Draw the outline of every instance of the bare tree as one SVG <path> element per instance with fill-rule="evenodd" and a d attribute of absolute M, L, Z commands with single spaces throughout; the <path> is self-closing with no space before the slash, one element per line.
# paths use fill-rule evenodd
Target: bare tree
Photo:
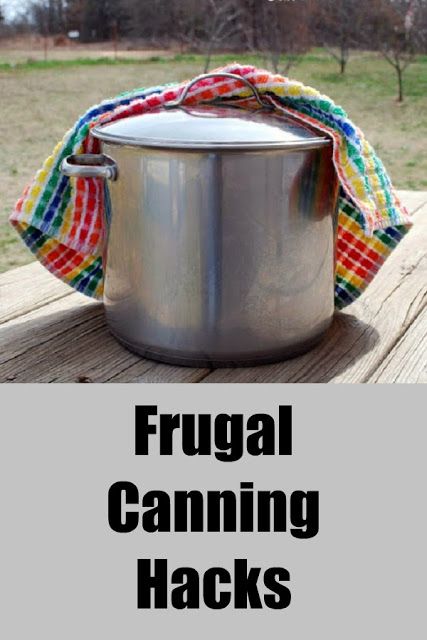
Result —
<path fill-rule="evenodd" d="M 200 3 L 200 0 L 184 0 L 180 2 L 174 2 L 171 7 L 172 14 L 173 30 L 170 34 L 173 40 L 177 40 L 182 54 L 187 49 L 195 49 L 199 50 L 203 43 L 206 18 L 206 14 L 204 2 Z"/>
<path fill-rule="evenodd" d="M 205 59 L 204 72 L 206 73 L 209 69 L 213 51 L 226 40 L 229 39 L 237 33 L 240 26 L 237 20 L 243 16 L 243 9 L 238 7 L 233 0 L 207 0 L 205 27 L 206 38 Z"/>
<path fill-rule="evenodd" d="M 322 0 L 321 2 L 317 2 L 313 8 L 312 19 L 312 27 L 318 41 L 338 63 L 341 75 L 345 73 L 349 59 L 351 49 L 369 45 L 366 36 L 366 27 L 372 18 L 373 4 L 371 0 Z"/>
<path fill-rule="evenodd" d="M 64 32 L 65 26 L 64 16 L 65 14 L 65 0 L 33 0 L 29 6 L 30 15 L 31 15 L 37 29 L 44 36 L 59 34 Z"/>
<path fill-rule="evenodd" d="M 6 24 L 6 20 L 4 10 L 1 4 L 0 5 L 0 38 L 6 37 L 8 34 L 8 25 Z"/>
<path fill-rule="evenodd" d="M 83 0 L 81 8 L 81 38 L 85 41 L 101 41 L 110 40 L 116 32 L 116 38 L 120 35 L 122 25 L 127 14 L 126 9 L 122 0 Z"/>
<path fill-rule="evenodd" d="M 304 6 L 294 3 L 279 3 L 275 2 L 265 3 L 259 8 L 258 25 L 258 41 L 261 49 L 270 61 L 275 72 L 287 75 L 292 67 L 298 63 L 309 48 L 311 43 L 311 37 L 309 21 L 310 9 L 312 4 L 311 0 L 305 0 Z"/>
<path fill-rule="evenodd" d="M 398 88 L 397 102 L 401 103 L 404 99 L 404 74 L 408 67 L 416 58 L 417 53 L 425 49 L 426 37 L 425 27 L 423 23 L 424 17 L 425 3 L 415 0 L 378 0 L 377 5 L 378 26 L 377 31 L 378 47 L 385 59 L 395 70 Z"/>
<path fill-rule="evenodd" d="M 239 0 L 184 0 L 180 2 L 172 2 L 169 10 L 173 20 L 167 35 L 169 39 L 178 41 L 182 52 L 184 48 L 204 52 L 204 73 L 209 70 L 214 51 L 225 44 L 240 42 L 242 33 L 242 22 L 246 9 Z"/>
<path fill-rule="evenodd" d="M 141 38 L 154 44 L 180 42 L 181 49 L 194 38 L 193 31 L 197 26 L 201 13 L 198 0 L 182 0 L 178 2 L 174 0 L 118 0 L 115 5 L 120 5 L 125 18 L 122 22 L 122 28 L 123 32 L 133 38 Z"/>
<path fill-rule="evenodd" d="M 5 19 L 4 10 L 2 7 L 2 5 L 0 5 L 0 37 L 3 37 L 6 33 Z"/>
<path fill-rule="evenodd" d="M 85 0 L 66 0 L 65 11 L 65 17 L 66 27 L 67 31 L 77 31 L 82 32 L 83 21 L 84 17 Z"/>

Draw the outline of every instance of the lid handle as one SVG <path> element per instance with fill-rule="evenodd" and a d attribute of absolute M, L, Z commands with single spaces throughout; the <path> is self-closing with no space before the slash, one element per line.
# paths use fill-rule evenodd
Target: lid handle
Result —
<path fill-rule="evenodd" d="M 187 84 L 178 99 L 164 104 L 164 108 L 170 109 L 171 108 L 175 108 L 181 106 L 185 100 L 191 87 L 198 83 L 200 81 L 208 78 L 223 77 L 233 79 L 241 82 L 247 86 L 253 93 L 259 105 L 264 108 L 271 108 L 271 104 L 263 102 L 257 89 L 252 83 L 245 78 L 239 75 L 225 72 L 213 72 L 211 73 L 203 74 L 196 77 Z"/>

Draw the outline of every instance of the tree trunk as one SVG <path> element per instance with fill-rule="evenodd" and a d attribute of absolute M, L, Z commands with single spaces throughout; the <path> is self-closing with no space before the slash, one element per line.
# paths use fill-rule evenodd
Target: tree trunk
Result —
<path fill-rule="evenodd" d="M 396 67 L 396 71 L 398 79 L 398 103 L 402 103 L 404 99 L 403 88 L 403 72 L 400 66 L 398 64 Z"/>
<path fill-rule="evenodd" d="M 340 71 L 341 75 L 345 74 L 346 67 L 348 59 L 348 52 L 347 47 L 343 44 L 341 44 L 340 51 Z"/>
<path fill-rule="evenodd" d="M 208 49 L 206 53 L 204 69 L 203 73 L 208 73 L 211 61 L 213 47 L 213 43 L 211 41 L 208 45 Z"/>
<path fill-rule="evenodd" d="M 252 45 L 254 50 L 258 52 L 259 46 L 259 42 L 258 21 L 259 21 L 257 12 L 256 7 L 256 0 L 254 0 L 250 8 L 250 13 L 252 20 L 252 29 L 251 27 L 252 35 Z"/>
<path fill-rule="evenodd" d="M 291 69 L 296 63 L 296 62 L 295 58 L 289 57 L 288 56 L 284 69 L 284 74 L 286 78 L 288 76 Z"/>
<path fill-rule="evenodd" d="M 64 23 L 64 9 L 63 0 L 57 0 L 57 14 L 58 28 L 61 33 L 64 33 L 65 28 Z"/>
<path fill-rule="evenodd" d="M 274 72 L 277 74 L 279 73 L 280 55 L 281 54 L 273 51 L 271 54 L 271 61 L 273 68 Z"/>

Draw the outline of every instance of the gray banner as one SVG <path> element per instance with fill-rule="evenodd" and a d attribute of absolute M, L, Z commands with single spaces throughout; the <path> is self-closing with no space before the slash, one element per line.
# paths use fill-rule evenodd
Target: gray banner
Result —
<path fill-rule="evenodd" d="M 426 556 L 425 470 L 426 430 L 422 423 L 424 388 L 409 386 L 218 385 L 178 385 L 66 386 L 0 386 L 2 417 L 0 431 L 1 514 L 1 596 L 0 637 L 9 640 L 36 638 L 46 640 L 167 638 L 259 638 L 262 633 L 302 640 L 317 636 L 331 640 L 370 638 L 388 639 L 420 638 L 424 630 Z M 301 541 L 285 533 L 145 533 L 141 527 L 129 534 L 113 533 L 107 522 L 108 487 L 120 479 L 133 482 L 140 490 L 239 489 L 240 482 L 254 482 L 254 489 L 311 490 L 320 491 L 320 529 L 317 536 Z M 214 456 L 188 457 L 180 453 L 178 436 L 175 456 L 158 456 L 155 445 L 149 457 L 134 456 L 134 405 L 157 404 L 161 413 L 268 413 L 277 418 L 279 405 L 293 404 L 293 457 L 248 457 L 232 463 L 219 462 Z M 232 605 L 218 612 L 201 605 L 199 610 L 137 610 L 137 558 L 167 558 L 171 569 L 187 565 L 202 572 L 215 565 L 232 571 L 234 558 L 247 558 L 249 566 L 286 568 L 290 573 L 291 605 L 286 609 L 235 610 Z"/>

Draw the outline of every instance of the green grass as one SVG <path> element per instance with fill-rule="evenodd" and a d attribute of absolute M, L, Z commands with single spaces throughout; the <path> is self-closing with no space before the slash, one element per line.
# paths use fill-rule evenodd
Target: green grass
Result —
<path fill-rule="evenodd" d="M 33 257 L 23 246 L 7 222 L 8 215 L 23 188 L 63 134 L 88 107 L 105 98 L 135 87 L 184 80 L 202 72 L 204 59 L 196 54 L 173 54 L 138 57 L 135 51 L 117 59 L 90 54 L 75 58 L 68 52 L 64 60 L 31 60 L 32 51 L 20 51 L 18 56 L 12 51 L 0 51 L 0 166 L 0 271 L 31 261 Z M 356 51 L 351 58 L 345 75 L 341 76 L 335 61 L 322 49 L 314 49 L 290 72 L 291 76 L 322 91 L 344 107 L 352 119 L 360 126 L 383 160 L 398 189 L 427 190 L 427 155 L 425 151 L 427 131 L 427 56 L 421 56 L 405 73 L 405 102 L 400 106 L 396 101 L 396 83 L 393 68 L 378 55 Z M 269 65 L 264 58 L 251 55 L 224 54 L 213 57 L 211 69 L 236 60 L 265 67 Z"/>
<path fill-rule="evenodd" d="M 104 65 L 140 64 L 139 59 L 130 58 L 116 59 L 107 57 L 102 57 L 98 58 L 80 58 L 65 60 L 29 60 L 22 62 L 0 62 L 0 71 L 31 71 L 36 70 L 59 69 L 66 67 L 97 66 Z"/>

